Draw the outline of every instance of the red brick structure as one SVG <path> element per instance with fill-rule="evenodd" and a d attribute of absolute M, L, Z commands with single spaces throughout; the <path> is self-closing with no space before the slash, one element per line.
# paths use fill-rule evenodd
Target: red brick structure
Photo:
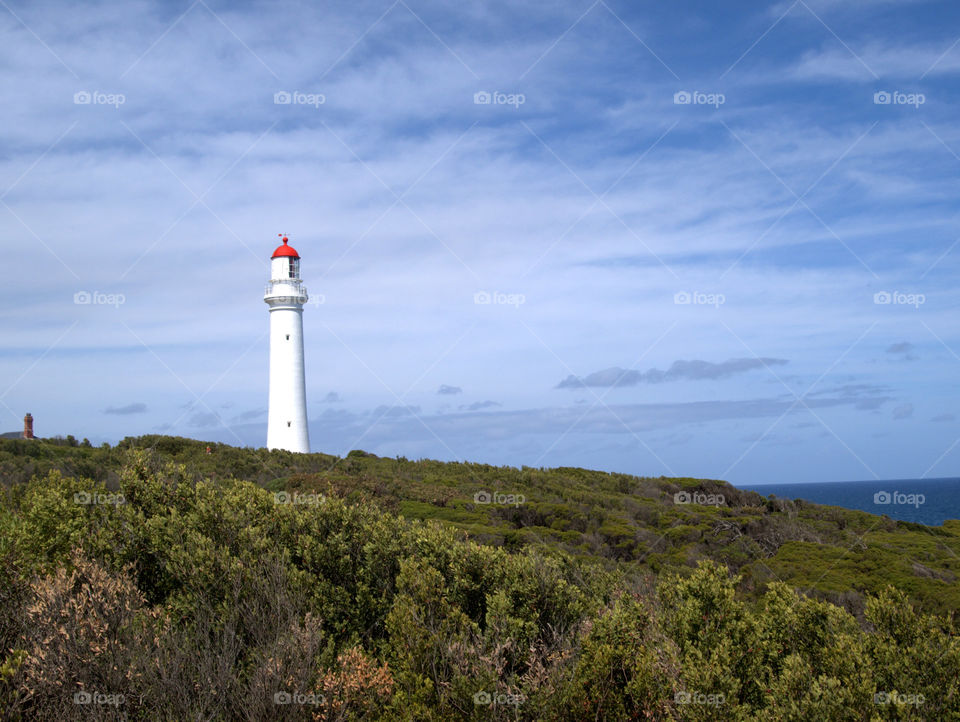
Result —
<path fill-rule="evenodd" d="M 33 422 L 33 418 L 31 414 L 27 413 L 24 418 L 24 425 L 23 438 L 28 439 L 34 439 Z"/>

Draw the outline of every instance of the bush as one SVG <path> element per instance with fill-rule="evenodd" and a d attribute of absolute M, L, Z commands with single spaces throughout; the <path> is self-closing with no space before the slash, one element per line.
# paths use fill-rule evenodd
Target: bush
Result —
<path fill-rule="evenodd" d="M 111 485 L 53 470 L 4 492 L 0 512 L 0 716 L 9 719 L 119 718 L 136 719 L 403 719 L 579 719 L 776 720 L 813 719 L 960 719 L 960 649 L 952 617 L 926 612 L 900 589 L 863 594 L 863 625 L 848 610 L 777 581 L 744 592 L 744 576 L 713 560 L 688 568 L 686 548 L 672 545 L 662 531 L 709 536 L 708 523 L 696 513 L 664 506 L 664 530 L 639 536 L 649 548 L 662 541 L 666 549 L 650 558 L 667 569 L 656 582 L 641 569 L 568 554 L 522 528 L 515 530 L 517 551 L 477 544 L 449 524 L 405 520 L 368 503 L 314 495 L 301 504 L 220 472 L 216 481 L 138 441 L 122 451 L 63 446 L 55 450 L 125 455 Z M 353 455 L 348 463 L 402 476 L 415 473 L 444 487 L 459 474 L 502 473 L 506 483 L 547 485 L 553 472 L 419 462 Z M 218 453 L 231 468 L 259 464 L 258 475 L 271 464 L 302 489 L 311 489 L 309 475 L 268 452 L 220 448 L 208 455 L 194 442 L 172 439 L 167 448 L 210 465 Z M 613 537 L 627 541 L 637 508 L 624 502 L 623 514 L 583 513 L 594 532 L 586 538 L 606 555 Z M 632 488 L 624 477 L 568 469 L 569 478 L 611 489 Z M 543 504 L 534 515 L 575 520 L 579 507 Z M 74 494 L 121 494 L 123 503 L 77 504 Z M 798 565 L 811 542 L 787 542 L 778 553 Z M 80 708 L 72 700 L 76 692 L 115 696 L 112 701 Z M 946 526 L 928 555 L 938 554 L 955 536 Z M 715 528 L 750 530 L 750 522 Z M 651 493 L 659 481 L 636 482 Z M 680 480 L 686 490 L 701 482 Z"/>

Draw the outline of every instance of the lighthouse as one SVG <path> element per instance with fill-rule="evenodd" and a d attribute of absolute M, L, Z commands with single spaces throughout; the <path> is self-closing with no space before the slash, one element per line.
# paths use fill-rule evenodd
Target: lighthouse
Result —
<path fill-rule="evenodd" d="M 302 312 L 309 295 L 300 278 L 300 257 L 286 236 L 282 236 L 282 243 L 273 253 L 270 265 L 270 278 L 265 290 L 264 301 L 269 305 L 270 323 L 269 397 L 267 444 L 268 449 L 282 449 L 302 453 L 309 453 L 309 440 L 307 424 Z"/>

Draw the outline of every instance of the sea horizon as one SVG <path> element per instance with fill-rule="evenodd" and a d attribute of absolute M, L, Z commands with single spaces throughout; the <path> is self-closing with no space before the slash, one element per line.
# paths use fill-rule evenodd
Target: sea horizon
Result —
<path fill-rule="evenodd" d="M 960 519 L 960 477 L 811 482 L 744 484 L 733 484 L 736 488 L 755 491 L 765 496 L 772 494 L 779 498 L 792 499 L 803 499 L 810 502 L 864 511 L 873 514 L 886 515 L 894 519 L 919 523 L 930 526 L 940 526 L 948 519 Z"/>

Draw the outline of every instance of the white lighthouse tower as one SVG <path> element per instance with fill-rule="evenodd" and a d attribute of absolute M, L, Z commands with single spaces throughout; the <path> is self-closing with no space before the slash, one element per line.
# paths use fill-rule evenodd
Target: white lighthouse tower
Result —
<path fill-rule="evenodd" d="M 267 444 L 268 449 L 282 449 L 302 453 L 309 453 L 309 441 L 307 423 L 302 314 L 304 305 L 309 298 L 300 278 L 300 255 L 289 245 L 287 236 L 282 236 L 282 244 L 272 254 L 270 269 L 270 280 L 266 287 L 264 301 L 269 305 L 270 321 L 269 401 Z"/>

